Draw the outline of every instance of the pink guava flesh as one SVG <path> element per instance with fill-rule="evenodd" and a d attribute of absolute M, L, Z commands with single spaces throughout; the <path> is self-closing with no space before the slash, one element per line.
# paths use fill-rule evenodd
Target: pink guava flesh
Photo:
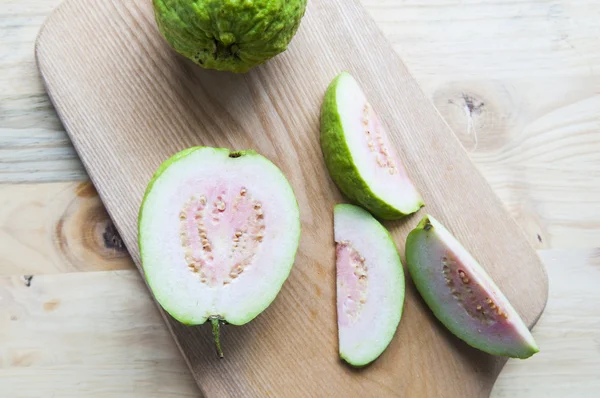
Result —
<path fill-rule="evenodd" d="M 406 247 L 406 257 L 409 271 L 418 290 L 438 319 L 454 334 L 469 344 L 491 354 L 522 358 L 526 358 L 539 351 L 537 346 L 529 330 L 508 300 L 484 270 L 440 222 L 428 215 L 421 222 L 418 227 L 408 235 Z"/>
<path fill-rule="evenodd" d="M 337 299 L 339 346 L 340 356 L 351 365 L 363 366 L 373 361 L 381 355 L 392 339 L 401 317 L 404 297 L 404 277 L 402 265 L 396 248 L 387 230 L 365 210 L 353 205 L 336 205 L 334 211 L 334 226 L 336 247 Z"/>
<path fill-rule="evenodd" d="M 267 226 L 261 201 L 254 199 L 251 191 L 242 184 L 228 185 L 218 181 L 207 181 L 207 188 L 204 194 L 191 196 L 183 205 L 180 215 L 180 232 L 182 248 L 189 271 L 198 275 L 199 281 L 211 287 L 228 285 L 239 276 L 250 266 L 261 266 L 252 262 L 262 243 Z"/>

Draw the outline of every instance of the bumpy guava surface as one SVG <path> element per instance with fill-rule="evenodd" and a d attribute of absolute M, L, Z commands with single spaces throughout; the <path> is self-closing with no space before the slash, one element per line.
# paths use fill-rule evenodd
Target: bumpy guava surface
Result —
<path fill-rule="evenodd" d="M 477 261 L 444 226 L 430 215 L 426 215 L 417 227 L 408 235 L 406 245 L 406 258 L 408 269 L 417 289 L 436 317 L 455 335 L 470 345 L 490 354 L 518 358 L 528 358 L 539 351 L 537 344 L 524 322 L 505 296 Z"/>
<path fill-rule="evenodd" d="M 331 177 L 343 193 L 354 202 L 368 210 L 377 217 L 383 219 L 397 219 L 416 211 L 424 205 L 422 198 L 409 177 L 399 156 L 392 146 L 384 127 L 355 79 L 348 72 L 343 72 L 333 80 L 326 91 L 321 111 L 321 132 L 320 141 L 325 161 Z"/>
<path fill-rule="evenodd" d="M 350 364 L 358 367 L 367 365 L 379 357 L 391 342 L 402 316 L 405 288 L 404 274 L 400 258 L 394 243 L 388 231 L 364 209 L 353 205 L 341 204 L 334 207 L 334 234 L 336 245 L 337 303 L 339 350 L 340 357 Z"/>
<path fill-rule="evenodd" d="M 280 169 L 264 157 L 252 151 L 231 152 L 227 149 L 203 147 L 193 147 L 176 154 L 161 165 L 149 183 L 139 213 L 139 248 L 145 277 L 158 303 L 174 318 L 184 324 L 193 325 L 221 321 L 236 325 L 246 324 L 267 308 L 277 295 L 291 270 L 299 243 L 300 229 L 299 212 L 295 196 L 290 185 Z"/>
<path fill-rule="evenodd" d="M 155 18 L 160 32 L 175 50 L 204 68 L 243 73 L 286 50 L 289 43 L 297 31 L 306 7 L 306 0 L 153 0 Z"/>

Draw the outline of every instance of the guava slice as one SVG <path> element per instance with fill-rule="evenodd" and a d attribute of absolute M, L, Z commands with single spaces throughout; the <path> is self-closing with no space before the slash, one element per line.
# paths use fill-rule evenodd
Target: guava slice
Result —
<path fill-rule="evenodd" d="M 348 72 L 343 72 L 334 79 L 327 89 L 321 111 L 321 132 L 320 141 L 326 164 L 332 179 L 346 196 L 381 219 L 397 219 L 416 211 L 424 205 L 423 199 L 410 179 L 400 158 L 392 146 L 384 127 L 355 79 Z"/>
<path fill-rule="evenodd" d="M 357 206 L 346 204 L 339 204 L 334 207 L 334 235 L 336 246 L 337 302 L 339 350 L 340 357 L 350 364 L 358 367 L 367 365 L 379 357 L 391 342 L 402 316 L 405 288 L 404 273 L 399 255 L 391 236 L 383 226 L 365 210 Z"/>
<path fill-rule="evenodd" d="M 490 354 L 518 358 L 527 358 L 540 351 L 532 335 L 522 319 L 490 277 L 474 258 L 444 226 L 430 215 L 426 215 L 414 230 L 408 235 L 406 243 L 406 259 L 409 272 L 419 293 L 437 318 L 455 335 L 470 345 Z"/>
<path fill-rule="evenodd" d="M 174 318 L 185 325 L 199 325 L 211 320 L 219 354 L 222 355 L 218 341 L 218 330 L 221 323 L 242 325 L 250 321 L 267 308 L 277 295 L 291 270 L 299 242 L 300 231 L 299 210 L 292 188 L 281 171 L 267 159 L 253 151 L 231 152 L 224 148 L 192 147 L 176 154 L 161 165 L 148 185 L 139 213 L 138 227 L 139 248 L 145 277 L 157 301 Z"/>

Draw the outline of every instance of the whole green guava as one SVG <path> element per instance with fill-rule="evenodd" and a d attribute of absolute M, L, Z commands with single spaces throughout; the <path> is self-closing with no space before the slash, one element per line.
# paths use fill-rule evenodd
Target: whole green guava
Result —
<path fill-rule="evenodd" d="M 204 68 L 243 73 L 284 51 L 295 34 L 305 11 L 307 0 L 153 0 L 155 17 L 160 32 L 176 51 Z"/>

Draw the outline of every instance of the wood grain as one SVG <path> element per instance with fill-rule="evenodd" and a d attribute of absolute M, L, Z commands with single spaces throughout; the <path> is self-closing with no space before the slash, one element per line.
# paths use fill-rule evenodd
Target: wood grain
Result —
<path fill-rule="evenodd" d="M 597 108 L 588 105 L 600 95 L 600 72 L 597 67 L 600 47 L 600 4 L 594 1 L 480 0 L 424 0 L 420 1 L 362 0 L 363 4 L 376 21 L 426 93 L 449 123 L 489 183 L 536 247 L 568 249 L 560 263 L 563 272 L 554 272 L 548 264 L 551 287 L 548 309 L 533 332 L 536 336 L 546 329 L 543 347 L 557 347 L 549 357 L 546 349 L 529 361 L 509 361 L 496 384 L 494 396 L 595 396 L 594 371 L 600 367 L 592 338 L 600 329 L 593 321 L 586 327 L 570 328 L 569 311 L 580 307 L 583 300 L 594 301 L 596 289 L 557 296 L 553 293 L 567 284 L 566 273 L 572 270 L 582 280 L 594 280 L 596 267 L 577 268 L 579 252 L 572 248 L 597 247 L 600 239 L 599 191 L 594 188 L 600 186 L 599 161 L 589 153 L 600 153 L 600 132 Z M 61 0 L 0 0 L 0 183 L 82 180 L 85 174 L 43 89 L 33 58 L 33 43 L 43 21 Z M 77 395 L 106 396 L 111 391 L 122 391 L 117 396 L 153 396 L 154 361 L 137 361 L 135 373 L 105 371 L 113 364 L 109 360 L 101 368 L 85 367 L 89 357 L 76 367 L 43 371 L 36 367 L 20 369 L 21 396 L 37 397 L 59 386 L 70 386 L 73 380 L 81 381 Z M 96 262 L 77 262 L 76 267 L 69 261 L 41 262 L 36 247 L 55 248 L 53 233 L 27 235 L 31 250 L 23 250 L 23 245 L 4 245 L 6 234 L 1 239 L 0 266 L 4 274 L 18 274 L 22 272 L 65 272 L 101 269 Z M 64 203 L 76 199 L 74 187 L 67 182 L 61 190 L 50 184 L 35 184 L 22 196 L 21 185 L 3 185 L 1 202 L 29 212 L 30 206 L 43 206 L 48 219 L 60 219 L 65 208 L 48 203 L 47 186 L 65 196 Z M 470 116 L 461 105 L 446 106 L 443 101 L 459 99 L 464 91 L 484 100 L 483 116 L 476 111 L 471 116 L 480 123 L 477 131 L 480 145 L 474 147 L 472 134 L 468 129 Z M 543 129 L 528 129 L 526 141 L 515 124 L 505 123 L 491 130 L 488 104 L 501 102 L 500 115 L 520 119 L 523 129 L 544 118 Z M 37 218 L 28 220 L 38 228 L 50 228 L 51 224 Z M 7 387 L 11 377 L 0 376 L 0 391 L 11 391 Z M 580 133 L 572 134 L 564 128 L 563 118 L 568 115 L 568 126 L 576 126 Z M 78 318 L 61 319 L 62 328 L 71 329 Z M 555 300 L 561 300 L 562 315 L 552 310 Z M 131 379 L 141 380 L 136 391 L 130 391 Z M 183 394 L 175 383 L 167 383 L 173 392 Z M 73 206 L 87 207 L 86 201 L 74 200 Z M 59 352 L 70 346 L 68 342 L 55 348 Z M 560 146 L 554 145 L 555 137 L 560 137 Z M 593 313 L 581 318 L 591 321 Z M 157 396 L 164 396 L 168 393 L 161 389 Z M 574 347 L 586 347 L 585 351 L 573 350 Z M 69 153 L 67 160 L 57 153 Z M 114 349 L 127 352 L 127 346 Z M 561 321 L 551 322 L 556 314 Z M 102 354 L 104 346 L 99 346 L 98 355 Z M 2 228 L 14 227 L 3 223 Z"/>
<path fill-rule="evenodd" d="M 42 82 L 36 67 L 33 51 L 35 39 L 43 22 L 50 12 L 59 4 L 61 0 L 24 0 L 1 0 L 0 5 L 0 35 L 2 39 L 0 47 L 0 183 L 64 181 L 86 179 L 86 174 L 43 88 Z"/>
<path fill-rule="evenodd" d="M 484 176 L 537 247 L 565 248 L 557 262 L 547 262 L 551 252 L 544 253 L 551 283 L 549 306 L 534 331 L 544 350 L 529 361 L 508 361 L 491 395 L 501 397 L 561 396 L 595 397 L 597 390 L 595 372 L 600 367 L 594 338 L 598 334 L 597 313 L 589 312 L 576 319 L 570 315 L 584 303 L 598 302 L 597 289 L 584 290 L 586 280 L 597 284 L 597 261 L 580 268 L 580 252 L 572 248 L 597 246 L 600 239 L 600 215 L 595 204 L 600 202 L 598 163 L 589 153 L 600 153 L 597 108 L 588 105 L 599 96 L 600 5 L 594 1 L 477 0 L 473 1 L 443 0 L 428 1 L 362 0 L 419 83 L 455 131 Z M 86 177 L 45 94 L 33 58 L 33 43 L 42 22 L 60 0 L 0 0 L 0 182 L 64 181 Z M 100 343 L 130 325 L 127 320 L 114 323 L 115 329 L 95 339 L 97 351 L 74 366 L 40 367 L 34 365 L 1 371 L 0 391 L 12 391 L 16 397 L 40 397 L 55 391 L 57 396 L 164 396 L 197 396 L 189 374 L 161 378 L 162 361 L 143 361 L 144 353 L 128 351 L 128 344 L 107 346 Z M 23 250 L 23 245 L 2 245 L 0 265 L 3 273 L 81 271 L 99 269 L 96 262 L 39 262 L 38 247 L 55 247 L 52 233 L 26 235 L 32 250 Z M 76 201 L 75 187 L 68 183 L 59 189 L 53 184 L 34 184 L 23 196 L 22 185 L 2 185 L 2 202 L 26 212 L 33 206 L 42 206 L 48 219 L 60 219 L 65 209 L 48 202 L 47 188 L 68 197 L 63 200 L 87 208 L 86 201 Z M 464 91 L 484 100 L 483 116 L 476 111 L 471 115 L 478 123 L 479 146 L 473 146 L 473 134 L 468 128 L 471 114 L 459 105 L 446 106 L 443 99 L 456 101 Z M 543 129 L 528 129 L 526 140 L 521 139 L 521 130 L 509 122 L 490 129 L 488 103 L 501 102 L 500 115 L 521 120 L 523 129 L 545 117 Z M 60 339 L 57 345 L 42 344 L 39 350 L 59 356 L 69 349 L 84 350 L 88 343 L 74 344 Z M 97 306 L 85 316 L 105 323 L 116 302 L 104 299 L 97 302 L 111 307 Z M 28 347 L 32 339 L 21 340 L 24 331 L 18 328 L 3 340 L 3 347 Z M 61 317 L 55 333 L 77 328 L 83 317 Z M 166 369 L 185 365 L 173 346 L 161 355 L 171 359 Z M 93 281 L 108 291 L 126 289 L 123 285 Z M 65 288 L 58 275 L 38 279 Z M 51 223 L 36 218 L 28 220 L 38 228 L 50 228 Z M 564 128 L 564 116 L 580 131 L 574 135 Z M 121 359 L 136 354 L 137 362 L 114 360 L 117 353 Z M 160 343 L 152 342 L 146 349 L 149 356 Z M 106 359 L 86 366 L 98 355 Z M 534 111 L 542 102 L 549 111 Z M 139 299 L 151 306 L 150 301 L 140 293 Z M 561 146 L 552 144 L 557 136 Z M 490 140 L 494 146 L 480 144 Z M 3 234 L 0 245 L 8 239 Z M 15 226 L 3 224 L 4 229 Z"/>
<path fill-rule="evenodd" d="M 3 397 L 125 397 L 140 394 L 157 397 L 198 397 L 197 388 L 171 336 L 150 299 L 137 271 L 92 272 L 36 276 L 27 282 L 21 277 L 0 277 L 0 333 L 3 343 L 0 349 L 0 389 Z"/>
<path fill-rule="evenodd" d="M 92 4 L 72 0 L 62 4 L 43 28 L 37 43 L 38 62 L 50 96 L 74 144 L 134 259 L 138 261 L 135 230 L 137 210 L 147 181 L 159 163 L 178 150 L 196 144 L 256 149 L 276 162 L 288 176 L 298 196 L 304 230 L 296 266 L 276 302 L 250 325 L 227 328 L 224 337 L 229 359 L 220 362 L 214 357 L 207 328 L 187 328 L 168 320 L 203 392 L 209 396 L 292 392 L 296 395 L 380 395 L 394 392 L 412 396 L 436 395 L 457 396 L 488 395 L 503 362 L 469 348 L 449 335 L 435 322 L 410 285 L 404 318 L 393 344 L 373 366 L 356 373 L 337 361 L 333 281 L 333 250 L 322 243 L 332 241 L 331 206 L 342 198 L 327 177 L 318 146 L 318 110 L 325 87 L 338 72 L 347 68 L 359 79 L 390 130 L 428 204 L 428 211 L 439 216 L 486 266 L 531 326 L 540 314 L 546 299 L 546 276 L 537 257 L 435 109 L 431 105 L 373 23 L 355 2 L 311 2 L 301 29 L 288 52 L 244 77 L 201 70 L 172 52 L 157 33 L 148 3 L 102 1 Z M 417 219 L 413 217 L 389 225 L 400 244 Z"/>
<path fill-rule="evenodd" d="M 54 183 L 42 184 L 0 185 L 0 267 L 0 275 L 31 274 L 35 275 L 62 272 L 124 269 L 133 267 L 133 263 L 127 252 L 124 244 L 103 206 L 93 185 L 89 181 L 80 183 Z"/>
<path fill-rule="evenodd" d="M 597 375 L 600 368 L 597 361 L 600 350 L 599 337 L 600 323 L 600 311 L 594 298 L 599 294 L 597 287 L 600 280 L 600 249 L 593 250 L 555 250 L 541 251 L 541 256 L 551 276 L 550 296 L 547 308 L 535 330 L 537 339 L 544 353 L 529 364 L 524 361 L 510 361 L 496 383 L 493 394 L 499 397 L 534 396 L 565 397 L 596 397 L 600 383 Z"/>
<path fill-rule="evenodd" d="M 575 2 L 567 0 L 526 0 L 514 1 L 492 0 L 407 0 L 400 3 L 395 0 L 363 0 L 365 6 L 407 64 L 410 70 L 416 74 L 421 85 L 426 88 L 437 85 L 443 81 L 464 81 L 484 79 L 488 81 L 515 79 L 525 83 L 531 79 L 535 80 L 548 79 L 554 82 L 579 76 L 580 78 L 598 76 L 600 59 L 597 49 L 600 32 L 600 26 L 595 22 L 600 16 L 600 10 L 595 0 L 582 0 Z M 548 99 L 535 98 L 544 101 Z"/>
<path fill-rule="evenodd" d="M 0 337 L 4 343 L 0 348 L 0 391 L 12 391 L 11 398 L 30 398 L 43 396 L 104 398 L 111 397 L 198 397 L 197 388 L 178 349 L 173 343 L 136 270 L 35 276 L 28 288 L 20 277 L 0 277 Z M 543 351 L 526 361 L 510 360 L 504 368 L 491 394 L 492 398 L 568 397 L 593 398 L 600 387 L 597 359 L 600 354 L 597 337 L 600 326 L 600 307 L 596 306 L 600 298 L 600 252 L 596 250 L 544 250 L 539 253 L 548 270 L 551 286 L 547 308 L 533 332 Z M 580 303 L 574 311 L 573 302 Z"/>

